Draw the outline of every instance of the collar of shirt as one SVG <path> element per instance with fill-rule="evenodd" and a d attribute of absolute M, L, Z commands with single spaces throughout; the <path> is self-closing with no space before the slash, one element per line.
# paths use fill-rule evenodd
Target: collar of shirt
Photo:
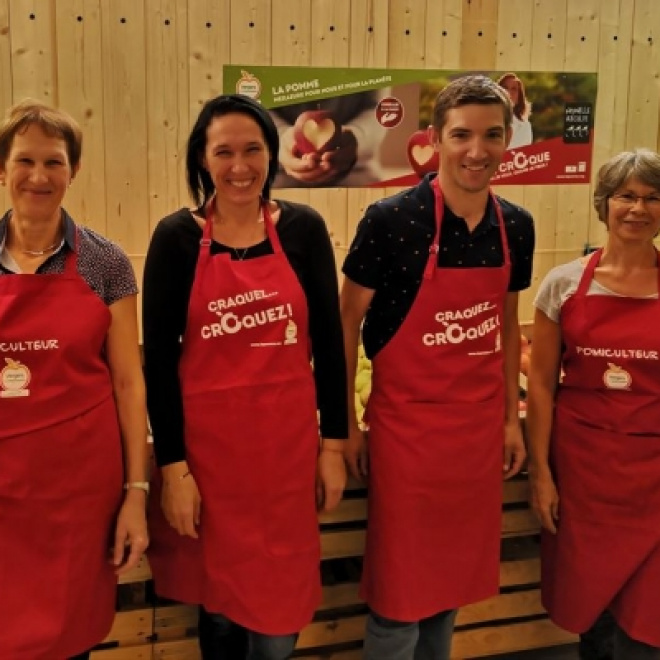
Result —
<path fill-rule="evenodd" d="M 75 223 L 68 213 L 62 208 L 62 216 L 65 229 L 63 241 L 56 252 L 57 252 L 66 244 L 71 250 L 75 250 Z M 6 233 L 7 233 L 8 221 L 11 215 L 11 210 L 8 210 L 0 220 L 0 254 L 5 251 Z"/>
<path fill-rule="evenodd" d="M 8 222 L 11 213 L 10 209 L 0 220 L 0 267 L 11 273 L 19 273 L 20 269 L 5 247 Z M 65 228 L 63 240 L 56 250 L 49 256 L 48 261 L 56 255 L 63 249 L 64 245 L 68 246 L 71 251 L 75 250 L 75 243 L 76 245 L 75 234 L 76 230 L 75 223 L 66 211 L 62 208 L 62 216 Z"/>
<path fill-rule="evenodd" d="M 487 204 L 482 219 L 472 232 L 473 235 L 482 233 L 492 226 L 498 227 L 498 218 L 494 207 L 492 195 L 489 194 Z M 430 174 L 425 176 L 422 184 L 418 189 L 421 198 L 425 204 L 434 204 L 435 200 L 431 182 L 438 174 Z M 453 212 L 445 203 L 444 208 L 445 214 L 443 220 L 448 220 L 450 225 L 456 226 L 458 224 L 464 225 L 467 228 L 464 218 L 453 213 Z"/>

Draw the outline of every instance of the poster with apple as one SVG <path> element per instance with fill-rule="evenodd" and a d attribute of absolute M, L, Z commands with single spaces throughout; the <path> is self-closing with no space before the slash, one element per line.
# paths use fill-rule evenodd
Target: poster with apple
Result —
<path fill-rule="evenodd" d="M 280 136 L 279 170 L 273 187 L 374 187 L 415 185 L 426 173 L 438 171 L 438 154 L 428 140 L 427 129 L 432 122 L 432 110 L 436 95 L 446 84 L 461 76 L 477 73 L 489 76 L 502 87 L 511 98 L 513 108 L 512 137 L 505 156 L 493 181 L 498 185 L 542 184 L 589 184 L 591 174 L 597 82 L 596 73 L 484 71 L 330 68 L 225 65 L 223 69 L 223 92 L 244 94 L 256 99 L 270 112 Z"/>

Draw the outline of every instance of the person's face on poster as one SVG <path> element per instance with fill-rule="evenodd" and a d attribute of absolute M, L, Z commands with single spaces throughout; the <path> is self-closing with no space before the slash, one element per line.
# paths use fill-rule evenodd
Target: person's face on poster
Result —
<path fill-rule="evenodd" d="M 478 192 L 487 188 L 501 161 L 511 136 L 511 129 L 505 129 L 504 110 L 501 105 L 493 104 L 486 105 L 470 104 L 451 109 L 446 113 L 444 125 L 440 133 L 434 128 L 430 129 L 432 143 L 439 152 L 440 160 L 439 174 L 443 190 L 448 186 L 468 192 Z"/>
<path fill-rule="evenodd" d="M 519 84 L 516 80 L 512 78 L 508 78 L 502 82 L 502 86 L 508 93 L 512 103 L 515 106 L 518 102 L 520 93 Z"/>

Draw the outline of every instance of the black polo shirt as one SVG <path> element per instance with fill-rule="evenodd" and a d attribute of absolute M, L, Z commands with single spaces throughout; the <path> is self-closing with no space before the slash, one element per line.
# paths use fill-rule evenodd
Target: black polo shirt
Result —
<path fill-rule="evenodd" d="M 367 356 L 371 358 L 394 336 L 411 307 L 421 284 L 424 269 L 435 229 L 434 197 L 430 182 L 434 175 L 429 175 L 415 187 L 370 205 L 358 226 L 356 234 L 343 265 L 343 272 L 350 279 L 361 286 L 376 290 L 362 328 L 362 338 Z M 455 215 L 445 206 L 438 258 L 438 267 L 501 267 L 504 262 L 502 244 L 494 204 L 489 200 L 484 216 L 471 233 L 464 219 Z M 497 196 L 503 214 L 511 261 L 510 292 L 515 292 L 528 288 L 531 282 L 534 235 L 533 219 L 526 210 Z"/>

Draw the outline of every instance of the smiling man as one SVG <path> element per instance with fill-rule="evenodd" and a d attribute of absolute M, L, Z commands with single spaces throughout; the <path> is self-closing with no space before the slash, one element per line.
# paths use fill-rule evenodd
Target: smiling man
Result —
<path fill-rule="evenodd" d="M 350 439 L 344 454 L 355 477 L 365 478 L 369 464 L 369 514 L 366 551 L 361 591 L 370 608 L 365 645 L 366 660 L 442 660 L 449 657 L 456 607 L 492 596 L 498 591 L 502 477 L 507 478 L 520 471 L 525 455 L 518 419 L 519 324 L 517 316 L 518 292 L 530 285 L 534 236 L 532 217 L 525 210 L 491 194 L 489 184 L 501 161 L 511 135 L 512 109 L 507 92 L 485 76 L 466 76 L 451 83 L 436 97 L 429 137 L 439 155 L 439 171 L 413 188 L 371 205 L 360 223 L 343 268 L 346 278 L 340 295 L 349 378 L 349 407 L 354 401 L 353 381 L 360 335 L 373 366 L 372 392 L 368 405 L 369 448 L 353 413 Z"/>

